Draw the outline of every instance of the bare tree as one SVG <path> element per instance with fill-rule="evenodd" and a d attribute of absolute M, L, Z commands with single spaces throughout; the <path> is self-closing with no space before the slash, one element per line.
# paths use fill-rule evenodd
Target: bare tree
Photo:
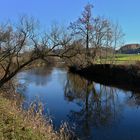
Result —
<path fill-rule="evenodd" d="M 108 57 L 110 57 L 112 61 L 112 57 L 114 57 L 116 47 L 117 47 L 122 43 L 123 35 L 124 35 L 119 25 L 118 24 L 114 24 L 109 20 L 103 17 L 99 17 L 99 16 L 95 18 L 94 17 L 94 22 L 93 29 L 94 29 L 92 33 L 92 38 L 90 44 L 91 42 L 91 53 L 92 61 L 96 63 L 95 61 L 100 60 L 100 63 L 106 63 L 108 61 Z M 98 61 L 97 63 L 99 63 Z"/>
<path fill-rule="evenodd" d="M 70 24 L 70 29 L 72 29 L 72 35 L 76 37 L 76 39 L 80 39 L 84 41 L 86 50 L 86 57 L 85 57 L 88 65 L 94 63 L 98 63 L 96 60 L 96 59 L 102 61 L 102 56 L 106 56 L 106 58 L 104 62 L 107 61 L 107 57 L 110 52 L 114 52 L 116 51 L 112 48 L 116 48 L 120 42 L 123 36 L 123 34 L 118 24 L 114 24 L 106 18 L 100 17 L 99 16 L 94 18 L 93 19 L 92 12 L 93 5 L 89 4 L 87 4 L 82 14 L 82 15 L 77 21 Z"/>
<path fill-rule="evenodd" d="M 124 34 L 122 29 L 120 25 L 117 23 L 115 24 L 113 24 L 112 27 L 113 32 L 112 39 L 112 45 L 111 45 L 113 49 L 112 58 L 110 62 L 112 64 L 116 63 L 115 57 L 116 55 L 116 49 L 119 48 L 124 45 L 124 38 L 125 34 Z"/>
<path fill-rule="evenodd" d="M 59 29 L 58 27 L 52 28 L 50 32 L 51 33 L 40 33 L 37 27 L 38 26 L 38 22 L 32 18 L 31 18 L 25 16 L 21 17 L 17 26 L 13 26 L 10 24 L 5 25 L 0 27 L 0 56 L 0 68 L 1 72 L 0 79 L 0 87 L 14 76 L 23 68 L 34 61 L 38 59 L 41 59 L 47 61 L 48 57 L 52 56 L 63 57 L 72 57 L 68 55 L 67 54 L 69 48 L 65 46 L 67 46 L 71 40 L 71 39 L 68 35 L 66 36 L 65 32 L 60 30 Z M 59 49 L 61 48 L 61 51 L 55 51 Z"/>
<path fill-rule="evenodd" d="M 68 59 L 64 59 L 64 60 L 66 63 L 66 65 L 71 66 L 75 66 L 80 68 L 81 67 L 85 65 L 85 61 L 83 61 L 83 58 L 85 58 L 85 49 L 83 44 L 81 40 L 75 40 L 68 46 L 67 46 L 69 49 L 68 53 L 70 56 L 74 56 L 69 59 L 68 57 Z"/>
<path fill-rule="evenodd" d="M 83 39 L 86 45 L 86 59 L 90 54 L 89 47 L 91 39 L 92 39 L 93 26 L 93 22 L 94 20 L 92 16 L 92 11 L 91 11 L 93 7 L 93 5 L 91 4 L 87 4 L 85 7 L 83 13 L 82 11 L 82 15 L 77 21 L 70 24 L 70 30 L 71 28 L 73 32 L 72 33 L 73 35 L 77 35 L 81 38 L 79 39 Z M 88 62 L 88 59 L 87 60 Z"/>

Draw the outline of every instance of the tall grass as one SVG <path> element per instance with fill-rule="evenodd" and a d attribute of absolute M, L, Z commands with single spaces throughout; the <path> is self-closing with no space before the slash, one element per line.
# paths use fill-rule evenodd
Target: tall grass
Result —
<path fill-rule="evenodd" d="M 27 111 L 23 111 L 21 107 L 17 105 L 17 100 L 11 99 L 6 98 L 4 94 L 8 94 L 6 93 L 1 93 L 0 96 L 0 139 L 3 140 L 68 140 L 77 139 L 74 134 L 66 123 L 63 124 L 58 131 L 53 130 L 53 126 L 52 122 L 48 116 L 48 118 L 44 118 L 42 114 L 42 105 L 40 104 L 38 104 L 38 109 L 36 109 L 36 104 L 32 104 L 30 109 Z"/>

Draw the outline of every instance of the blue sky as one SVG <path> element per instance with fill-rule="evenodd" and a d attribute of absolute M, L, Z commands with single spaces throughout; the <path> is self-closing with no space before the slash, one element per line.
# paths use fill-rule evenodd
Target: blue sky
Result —
<path fill-rule="evenodd" d="M 123 31 L 125 34 L 125 42 L 128 43 L 140 43 L 140 0 L 0 0 L 0 6 L 1 4 L 0 13 L 0 22 L 3 22 L 9 19 L 12 21 L 16 21 L 19 15 L 26 14 L 30 16 L 32 16 L 38 19 L 44 27 L 48 27 L 51 23 L 56 22 L 63 25 L 68 25 L 71 21 L 75 21 L 80 15 L 83 9 L 87 2 L 93 3 L 94 7 L 93 12 L 93 16 L 97 16 L 98 15 L 106 17 L 110 19 L 114 22 L 118 22 L 122 27 Z"/>

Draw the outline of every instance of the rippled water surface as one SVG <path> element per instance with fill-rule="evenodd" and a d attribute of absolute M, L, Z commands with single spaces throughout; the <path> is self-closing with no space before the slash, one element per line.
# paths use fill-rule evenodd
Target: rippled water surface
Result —
<path fill-rule="evenodd" d="M 75 133 L 83 140 L 140 140 L 140 93 L 136 93 L 129 91 L 125 91 L 121 89 L 102 85 L 93 81 L 89 81 L 82 78 L 77 75 L 74 75 L 61 68 L 40 68 L 21 72 L 17 75 L 17 79 L 19 84 L 18 91 L 24 96 L 23 108 L 27 110 L 32 102 L 41 102 L 44 107 L 44 115 L 49 114 L 52 118 L 55 127 L 58 128 L 64 121 L 68 122 L 70 126 L 74 128 Z"/>

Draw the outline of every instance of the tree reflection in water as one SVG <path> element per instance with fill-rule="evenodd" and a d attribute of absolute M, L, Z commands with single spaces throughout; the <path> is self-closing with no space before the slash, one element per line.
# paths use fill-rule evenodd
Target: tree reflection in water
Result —
<path fill-rule="evenodd" d="M 77 75 L 74 75 L 69 73 L 68 75 L 67 82 L 65 88 L 65 97 L 68 101 L 73 102 L 80 106 L 81 109 L 79 111 L 71 110 L 70 114 L 68 116 L 70 120 L 71 121 L 76 124 L 77 128 L 86 134 L 82 134 L 84 135 L 89 135 L 92 126 L 93 127 L 100 127 L 105 126 L 103 127 L 109 126 L 119 120 L 121 109 L 122 111 L 122 105 L 120 101 L 119 100 L 118 95 L 115 88 L 112 88 L 101 85 L 99 85 L 91 81 L 86 80 L 82 78 Z"/>
<path fill-rule="evenodd" d="M 49 81 L 51 80 L 51 75 L 53 68 L 51 67 L 47 68 L 45 67 L 41 67 L 43 68 L 30 69 L 26 71 L 24 71 L 18 74 L 15 79 L 17 81 L 17 85 L 16 89 L 17 93 L 21 93 L 19 94 L 24 98 L 23 105 L 22 105 L 25 110 L 29 108 L 32 103 L 34 103 L 39 104 L 36 102 L 40 102 L 39 97 L 34 97 L 34 99 L 32 101 L 28 102 L 26 102 L 26 93 L 28 93 L 28 91 L 29 85 L 34 84 L 34 86 L 45 86 L 48 82 Z"/>
<path fill-rule="evenodd" d="M 126 103 L 130 106 L 137 106 L 138 109 L 140 106 L 140 93 L 132 92 L 133 93 L 129 96 L 128 97 L 126 100 Z"/>
<path fill-rule="evenodd" d="M 96 138 L 94 139 L 118 139 L 122 138 L 127 139 L 133 135 L 137 135 L 138 140 L 139 140 L 139 132 L 136 131 L 139 130 L 139 126 L 135 126 L 140 123 L 139 118 L 140 110 L 136 109 L 140 107 L 140 94 L 135 92 L 128 91 L 124 91 L 123 89 L 106 86 L 96 83 L 92 81 L 89 81 L 77 75 L 70 74 L 66 72 L 68 71 L 55 68 L 51 69 L 39 69 L 21 72 L 19 76 L 19 84 L 24 85 L 22 89 L 19 85 L 19 93 L 23 93 L 25 97 L 23 108 L 28 108 L 32 102 L 34 102 L 37 96 L 39 100 L 35 101 L 40 102 L 46 107 L 45 110 L 50 109 L 51 111 L 51 115 L 55 117 L 54 121 L 54 125 L 59 127 L 62 121 L 68 121 L 70 125 L 75 124 L 76 129 L 75 131 L 81 138 L 90 139 Z M 48 112 L 46 110 L 43 115 L 47 115 Z M 134 129 L 131 132 L 130 129 Z M 65 106 L 65 109 L 62 108 Z"/>
<path fill-rule="evenodd" d="M 19 88 L 17 89 L 20 89 L 25 90 L 25 89 L 28 85 L 32 83 L 33 85 L 33 83 L 37 86 L 42 86 L 47 84 L 47 82 L 51 80 L 51 75 L 53 68 L 51 67 L 47 68 L 43 67 L 41 68 L 32 69 L 25 71 L 24 71 L 20 73 L 18 74 L 20 75 L 17 75 L 18 84 Z M 21 87 L 22 86 L 24 87 Z"/>

